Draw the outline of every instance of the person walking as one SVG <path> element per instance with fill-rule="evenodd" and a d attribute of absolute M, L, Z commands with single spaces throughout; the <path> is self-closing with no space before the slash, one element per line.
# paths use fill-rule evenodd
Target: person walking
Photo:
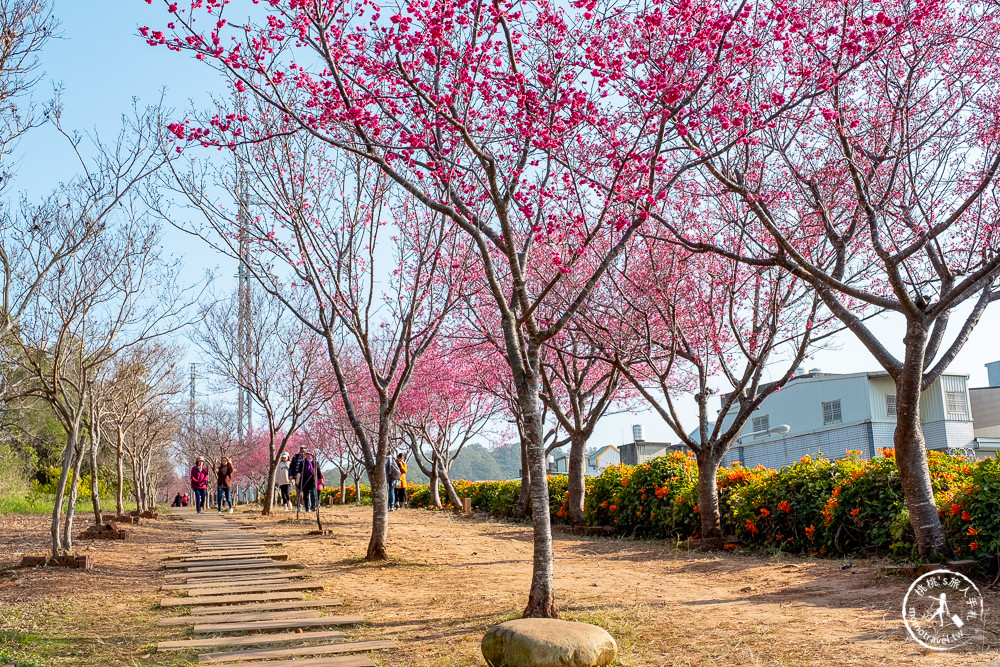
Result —
<path fill-rule="evenodd" d="M 407 506 L 408 502 L 406 484 L 406 475 L 407 469 L 406 462 L 406 458 L 403 453 L 399 453 L 396 458 L 397 465 L 400 471 L 400 477 L 395 483 L 395 504 L 397 510 Z"/>
<path fill-rule="evenodd" d="M 318 480 L 317 469 L 311 453 L 306 451 L 301 474 L 301 484 L 304 507 L 304 512 L 310 512 L 315 510 L 317 505 L 317 488 Z"/>
<path fill-rule="evenodd" d="M 200 514 L 205 506 L 208 483 L 209 473 L 205 465 L 205 461 L 203 457 L 199 456 L 196 460 L 195 466 L 191 470 L 190 477 L 192 490 L 195 496 L 196 511 Z"/>
<path fill-rule="evenodd" d="M 231 495 L 231 491 L 232 479 L 235 471 L 233 466 L 228 457 L 223 456 L 217 471 L 218 505 L 218 511 L 222 514 L 224 502 L 228 504 L 230 514 L 233 513 L 233 503 Z"/>
<path fill-rule="evenodd" d="M 299 511 L 303 511 L 303 503 L 301 481 L 302 466 L 305 460 L 306 447 L 303 445 L 295 456 L 292 457 L 289 471 L 290 477 L 296 488 L 296 501 Z"/>
<path fill-rule="evenodd" d="M 395 507 L 395 485 L 400 477 L 400 470 L 397 462 L 395 458 L 389 456 L 386 460 L 385 473 L 386 471 L 386 479 L 388 490 L 387 494 L 388 498 L 388 511 L 394 511 Z"/>
<path fill-rule="evenodd" d="M 291 508 L 290 501 L 290 489 L 292 477 L 290 473 L 290 457 L 288 452 L 282 452 L 276 471 L 276 484 L 280 493 L 282 506 L 287 513 Z"/>

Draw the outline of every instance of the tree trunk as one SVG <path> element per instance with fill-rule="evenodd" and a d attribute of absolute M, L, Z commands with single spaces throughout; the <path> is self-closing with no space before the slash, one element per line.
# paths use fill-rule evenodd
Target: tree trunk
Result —
<path fill-rule="evenodd" d="M 442 505 L 440 497 L 440 493 L 437 466 L 437 460 L 436 455 L 432 463 L 431 473 L 429 476 L 429 502 L 431 506 L 438 510 L 442 509 Z"/>
<path fill-rule="evenodd" d="M 444 486 L 448 498 L 455 512 L 462 512 L 462 503 L 451 481 L 447 471 L 443 465 L 439 463 L 439 468 L 437 473 L 442 485 Z"/>
<path fill-rule="evenodd" d="M 62 506 L 65 496 L 67 483 L 74 463 L 74 457 L 78 435 L 78 426 L 74 424 L 67 435 L 67 442 L 64 449 L 62 460 L 62 468 L 59 480 L 57 484 L 50 530 L 52 541 L 52 556 L 56 557 L 65 553 L 61 535 L 62 521 Z"/>
<path fill-rule="evenodd" d="M 75 462 L 73 468 L 66 514 L 63 529 L 63 547 L 66 553 L 70 553 L 73 546 L 72 528 L 75 515 L 75 508 L 78 498 L 80 476 L 83 460 L 83 449 L 82 444 L 77 437 L 77 445 L 75 453 Z"/>
<path fill-rule="evenodd" d="M 523 613 L 523 617 L 558 618 L 555 600 L 551 528 L 549 508 L 548 483 L 545 467 L 545 448 L 543 440 L 543 425 L 540 413 L 539 385 L 540 367 L 539 349 L 537 345 L 528 343 L 525 374 L 515 373 L 519 406 L 524 422 L 522 449 L 525 453 L 530 475 L 533 535 L 533 571 L 528 603 Z"/>
<path fill-rule="evenodd" d="M 265 489 L 262 511 L 262 515 L 270 515 L 273 511 L 275 489 L 276 477 L 276 472 L 279 461 L 274 459 L 272 455 L 269 465 L 266 490 Z"/>
<path fill-rule="evenodd" d="M 709 448 L 705 447 L 706 452 L 698 454 L 697 460 L 698 474 L 698 495 L 701 539 L 722 539 L 721 518 L 717 486 L 717 473 L 720 462 L 708 452 Z"/>
<path fill-rule="evenodd" d="M 362 502 L 361 496 L 360 481 L 359 477 L 354 477 L 355 502 L 356 505 L 360 505 Z"/>
<path fill-rule="evenodd" d="M 586 433 L 574 432 L 571 437 L 568 473 L 568 508 L 571 525 L 581 526 L 586 523 L 584 508 L 586 488 L 585 483 L 586 462 L 585 449 L 588 439 Z"/>
<path fill-rule="evenodd" d="M 948 553 L 947 544 L 938 513 L 928 466 L 925 440 L 921 429 L 919 405 L 923 376 L 924 354 L 926 343 L 926 329 L 911 325 L 904 340 L 906 347 L 903 366 L 896 380 L 896 414 L 897 423 L 894 435 L 895 457 L 919 554 L 922 558 L 933 561 Z"/>
<path fill-rule="evenodd" d="M 141 511 L 141 487 L 139 481 L 139 467 L 135 456 L 130 455 L 130 462 L 132 470 L 133 494 L 137 511 Z"/>
<path fill-rule="evenodd" d="M 382 423 L 379 429 L 379 442 L 376 452 L 375 465 L 374 470 L 367 470 L 371 486 L 371 490 L 373 510 L 372 531 L 365 560 L 372 561 L 380 561 L 388 558 L 385 546 L 388 532 L 388 495 L 389 488 L 385 472 L 385 466 L 388 449 L 388 431 L 387 424 Z"/>
<path fill-rule="evenodd" d="M 95 523 L 99 525 L 102 521 L 102 513 L 99 495 L 98 474 L 98 447 L 100 439 L 100 430 L 98 428 L 89 433 L 90 447 L 91 488 L 90 488 L 92 504 L 95 517 Z"/>
<path fill-rule="evenodd" d="M 117 429 L 116 454 L 116 462 L 117 466 L 116 471 L 117 475 L 116 480 L 116 510 L 118 515 L 124 514 L 124 467 L 123 434 L 120 428 Z"/>
<path fill-rule="evenodd" d="M 519 496 L 514 511 L 514 519 L 520 519 L 527 518 L 529 510 L 530 504 L 531 473 L 524 441 L 524 437 L 522 434 L 521 453 L 521 482 Z"/>

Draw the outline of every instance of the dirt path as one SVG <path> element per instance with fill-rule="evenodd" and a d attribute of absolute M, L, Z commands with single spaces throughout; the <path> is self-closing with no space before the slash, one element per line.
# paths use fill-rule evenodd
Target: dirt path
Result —
<path fill-rule="evenodd" d="M 935 653 L 922 649 L 907 637 L 898 616 L 908 580 L 876 577 L 874 563 L 859 561 L 845 571 L 839 562 L 782 557 L 764 558 L 725 554 L 694 554 L 675 550 L 668 542 L 635 542 L 559 536 L 556 541 L 558 603 L 564 618 L 594 622 L 606 627 L 620 643 L 622 665 L 977 665 L 999 659 L 1000 595 L 987 591 L 987 643 L 979 652 Z M 364 616 L 372 623 L 352 633 L 353 640 L 396 638 L 398 649 L 375 659 L 388 666 L 482 665 L 478 644 L 489 625 L 518 616 L 526 600 L 531 552 L 529 526 L 454 519 L 448 514 L 409 509 L 390 514 L 390 563 L 368 564 L 360 560 L 368 540 L 370 508 L 324 508 L 329 536 L 308 536 L 309 523 L 295 524 L 283 511 L 272 519 L 239 509 L 240 519 L 255 524 L 259 533 L 279 536 L 290 558 L 305 565 L 326 587 L 325 594 L 346 601 L 339 613 Z M 128 542 L 80 542 L 81 553 L 92 553 L 97 564 L 92 572 L 55 568 L 11 571 L 24 553 L 44 553 L 47 518 L 0 516 L 0 648 L 35 667 L 70 665 L 193 665 L 193 655 L 155 653 L 155 642 L 185 637 L 187 629 L 156 626 L 158 588 L 164 581 L 159 559 L 192 539 L 175 520 L 162 518 L 133 528 Z"/>
<path fill-rule="evenodd" d="M 899 616 L 908 580 L 877 578 L 874 563 L 857 562 L 849 570 L 841 570 L 841 563 L 788 557 L 763 558 L 726 554 L 694 554 L 677 550 L 666 542 L 638 542 L 559 536 L 556 541 L 556 581 L 562 617 L 598 623 L 613 633 L 621 648 L 621 665 L 978 665 L 998 658 L 997 619 L 1000 615 L 1000 595 L 987 593 L 989 644 L 977 653 L 935 653 L 921 648 L 907 637 Z M 407 510 L 391 513 L 390 564 L 372 565 L 359 561 L 367 542 L 371 508 L 327 508 L 325 524 L 334 534 L 321 538 L 304 536 L 304 527 L 263 518 L 256 519 L 263 530 L 281 536 L 291 554 L 323 579 L 330 594 L 348 600 L 347 612 L 372 619 L 371 636 L 398 638 L 399 651 L 386 660 L 391 665 L 482 665 L 478 643 L 490 624 L 518 616 L 526 601 L 531 558 L 530 527 L 460 519 L 426 510 Z"/>

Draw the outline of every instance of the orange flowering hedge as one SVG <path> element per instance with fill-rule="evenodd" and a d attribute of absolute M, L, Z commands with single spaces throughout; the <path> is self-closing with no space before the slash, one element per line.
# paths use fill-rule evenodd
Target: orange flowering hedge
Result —
<path fill-rule="evenodd" d="M 339 504 L 340 496 L 340 488 L 338 486 L 324 488 L 321 492 L 321 502 L 326 503 L 328 498 L 332 498 L 332 504 Z M 361 495 L 361 504 L 371 504 L 371 497 L 370 488 L 365 484 L 360 485 Z M 347 485 L 345 491 L 345 503 L 356 503 L 355 490 L 354 485 Z"/>
<path fill-rule="evenodd" d="M 733 545 L 820 555 L 888 555 L 901 558 L 917 557 L 893 450 L 888 449 L 871 459 L 862 459 L 859 451 L 837 460 L 807 457 L 780 470 L 734 465 L 721 468 L 717 477 L 724 532 L 737 538 Z M 649 538 L 686 538 L 699 536 L 697 469 L 693 458 L 677 453 L 636 466 L 611 466 L 599 477 L 588 478 L 585 516 L 589 525 L 613 526 L 620 535 L 636 534 Z M 1000 549 L 1000 463 L 995 458 L 979 462 L 930 451 L 928 458 L 936 498 L 951 547 L 959 557 L 975 558 L 995 566 Z M 519 488 L 518 481 L 477 483 L 461 482 L 460 495 L 473 497 L 473 507 L 500 517 L 511 517 Z M 557 523 L 568 523 L 566 477 L 549 477 L 552 520 Z"/>

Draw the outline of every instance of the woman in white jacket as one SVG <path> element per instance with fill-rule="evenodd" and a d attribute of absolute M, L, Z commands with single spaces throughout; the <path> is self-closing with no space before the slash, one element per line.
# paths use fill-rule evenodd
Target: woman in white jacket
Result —
<path fill-rule="evenodd" d="M 282 452 L 276 472 L 276 483 L 281 495 L 281 501 L 286 512 L 291 510 L 290 497 L 290 486 L 291 482 L 290 475 L 290 458 L 288 452 Z"/>

